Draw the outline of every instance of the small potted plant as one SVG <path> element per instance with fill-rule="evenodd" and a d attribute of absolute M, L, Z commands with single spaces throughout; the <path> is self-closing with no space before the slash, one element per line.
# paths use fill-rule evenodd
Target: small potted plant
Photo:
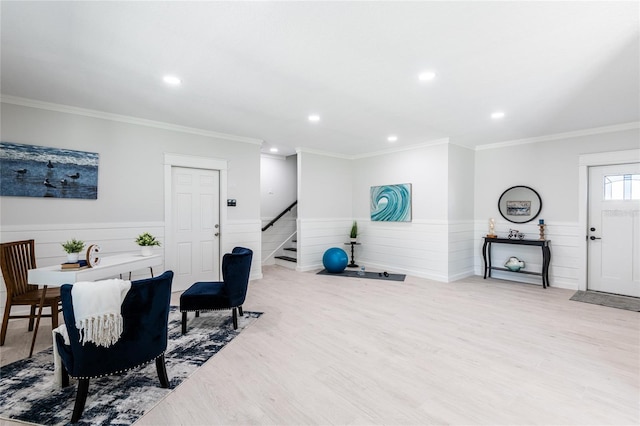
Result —
<path fill-rule="evenodd" d="M 63 248 L 67 254 L 67 262 L 72 263 L 78 262 L 79 257 L 79 253 L 84 249 L 85 245 L 84 241 L 73 239 L 67 241 L 61 244 Z"/>
<path fill-rule="evenodd" d="M 155 246 L 161 246 L 160 242 L 151 234 L 147 232 L 144 232 L 137 237 L 135 241 L 141 248 L 141 252 L 142 256 L 152 256 L 152 248 Z"/>
<path fill-rule="evenodd" d="M 355 243 L 357 238 L 358 230 L 357 222 L 354 220 L 351 228 L 350 235 L 351 242 L 353 242 Z"/>

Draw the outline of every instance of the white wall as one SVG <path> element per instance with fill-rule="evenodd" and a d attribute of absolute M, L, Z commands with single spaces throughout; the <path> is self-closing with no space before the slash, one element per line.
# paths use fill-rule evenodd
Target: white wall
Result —
<path fill-rule="evenodd" d="M 449 143 L 448 148 L 448 282 L 474 274 L 475 247 L 473 242 L 474 222 L 474 168 L 475 154 L 473 150 Z"/>
<path fill-rule="evenodd" d="M 139 233 L 148 229 L 164 238 L 164 153 L 170 153 L 221 159 L 227 160 L 227 197 L 237 199 L 237 207 L 227 207 L 225 202 L 220 208 L 226 209 L 227 225 L 223 230 L 225 244 L 244 245 L 254 250 L 256 259 L 252 271 L 252 277 L 260 276 L 260 144 L 228 139 L 204 132 L 199 133 L 169 125 L 161 126 L 135 119 L 125 120 L 105 114 L 86 114 L 82 111 L 35 103 L 33 107 L 3 102 L 1 118 L 2 140 L 12 142 L 95 152 L 99 153 L 98 200 L 15 197 L 0 197 L 1 224 L 0 241 L 7 241 L 22 238 L 36 238 L 36 252 L 39 265 L 56 264 L 64 259 L 64 253 L 58 242 L 74 237 L 101 244 L 104 254 L 138 250 L 132 239 Z"/>
<path fill-rule="evenodd" d="M 347 248 L 343 245 L 347 240 L 352 221 L 352 185 L 353 173 L 351 160 L 343 158 L 302 151 L 298 151 L 298 227 L 298 261 L 297 270 L 304 271 L 322 268 L 322 256 L 325 250 L 331 247 Z"/>
<path fill-rule="evenodd" d="M 578 199 L 581 189 L 579 185 L 578 160 L 581 154 L 637 149 L 640 145 L 640 131 L 635 129 L 561 138 L 533 143 L 508 146 L 491 146 L 475 151 L 475 215 L 476 220 L 475 241 L 475 271 L 480 276 L 482 272 L 482 259 L 481 254 L 482 236 L 486 234 L 488 229 L 487 223 L 489 218 L 495 218 L 498 235 L 505 236 L 511 228 L 518 229 L 531 238 L 538 238 L 537 220 L 528 224 L 514 224 L 502 219 L 497 207 L 498 200 L 503 191 L 514 185 L 526 185 L 536 190 L 542 199 L 543 206 L 539 218 L 545 219 L 547 239 L 551 240 L 552 259 L 550 271 L 551 286 L 578 289 L 582 254 L 579 249 L 579 240 L 585 238 L 586 230 L 580 228 L 578 222 L 580 211 Z M 529 268 L 539 269 L 542 256 L 534 249 L 521 249 L 515 250 L 511 247 L 496 247 L 494 251 L 494 265 L 505 261 L 512 254 L 524 259 Z M 493 273 L 497 277 L 540 283 L 540 278 L 506 273 Z"/>
<path fill-rule="evenodd" d="M 358 240 L 363 244 L 356 249 L 356 261 L 372 269 L 403 273 L 448 282 L 448 204 L 449 192 L 448 188 L 449 150 L 448 142 L 444 140 L 433 145 L 369 156 L 352 161 L 353 175 L 353 194 L 354 216 L 358 221 L 360 230 Z M 401 183 L 412 183 L 412 221 L 407 223 L 395 222 L 371 222 L 370 217 L 370 186 Z"/>

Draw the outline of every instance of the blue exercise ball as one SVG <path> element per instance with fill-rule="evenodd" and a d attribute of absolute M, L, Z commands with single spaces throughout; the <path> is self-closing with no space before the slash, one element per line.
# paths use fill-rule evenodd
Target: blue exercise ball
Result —
<path fill-rule="evenodd" d="M 326 250 L 323 256 L 323 264 L 326 270 L 331 273 L 339 273 L 343 271 L 346 267 L 348 263 L 348 256 L 346 252 L 342 249 L 337 247 L 333 247 Z"/>

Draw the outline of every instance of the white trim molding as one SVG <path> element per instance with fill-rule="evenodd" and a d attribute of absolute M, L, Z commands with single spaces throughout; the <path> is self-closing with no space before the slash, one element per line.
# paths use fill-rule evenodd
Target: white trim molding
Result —
<path fill-rule="evenodd" d="M 476 146 L 475 150 L 482 150 L 503 148 L 505 147 L 542 142 L 572 138 L 599 134 L 610 133 L 629 130 L 638 129 L 640 128 L 640 122 L 631 122 L 622 124 L 607 126 L 568 132 L 554 134 L 508 141 L 499 142 Z"/>
<path fill-rule="evenodd" d="M 578 290 L 587 291 L 588 253 L 587 243 L 588 213 L 589 201 L 588 197 L 589 167 L 640 162 L 640 149 L 606 152 L 580 155 L 578 164 L 579 182 L 579 193 L 578 224 L 579 228 L 584 234 L 584 238 L 579 238 L 579 245 L 578 249 L 580 254 L 579 258 L 580 266 L 578 270 Z"/>
<path fill-rule="evenodd" d="M 122 115 L 95 110 L 52 103 L 7 95 L 0 95 L 0 102 L 8 104 L 41 109 L 89 117 L 161 129 L 222 139 L 232 141 L 261 145 L 264 141 L 259 139 L 222 133 L 213 131 L 189 127 L 152 120 Z"/>
<path fill-rule="evenodd" d="M 220 257 L 220 262 L 222 257 L 222 247 L 224 247 L 225 229 L 227 221 L 227 211 L 226 207 L 227 191 L 227 174 L 228 164 L 227 160 L 214 158 L 168 153 L 164 153 L 164 200 L 165 236 L 166 240 L 165 247 L 165 263 L 170 270 L 174 265 L 175 255 L 172 250 L 173 245 L 171 229 L 172 225 L 172 167 L 181 167 L 214 170 L 219 171 L 219 203 L 220 209 L 219 213 L 220 235 L 219 241 Z"/>

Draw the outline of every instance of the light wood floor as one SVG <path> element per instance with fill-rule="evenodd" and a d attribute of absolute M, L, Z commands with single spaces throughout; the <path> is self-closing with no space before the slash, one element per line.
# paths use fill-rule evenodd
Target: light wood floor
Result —
<path fill-rule="evenodd" d="M 139 421 L 139 425 L 356 424 L 575 425 L 597 424 L 604 425 L 640 424 L 640 313 L 569 301 L 574 291 L 474 277 L 453 283 L 442 283 L 410 277 L 403 283 L 297 273 L 278 266 L 264 267 L 264 279 L 251 282 L 245 309 L 265 312 L 261 317 Z M 3 365 L 28 354 L 29 334 L 13 326 L 2 349 Z M 50 346 L 50 335 L 43 327 L 38 348 Z"/>

